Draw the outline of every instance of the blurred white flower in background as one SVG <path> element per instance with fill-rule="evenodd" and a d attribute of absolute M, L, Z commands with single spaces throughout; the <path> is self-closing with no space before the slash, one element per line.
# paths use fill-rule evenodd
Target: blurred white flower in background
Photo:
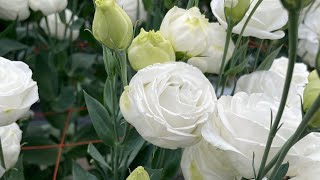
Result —
<path fill-rule="evenodd" d="M 299 29 L 299 33 L 298 35 L 300 40 L 299 42 L 298 49 L 298 53 L 300 57 L 302 57 L 305 62 L 311 66 L 314 67 L 315 65 L 317 53 L 319 49 L 320 33 L 320 23 L 319 19 L 320 15 L 320 9 L 319 5 L 313 5 L 317 7 L 318 8 L 311 8 L 307 13 L 305 16 L 303 23 L 300 24 Z"/>
<path fill-rule="evenodd" d="M 220 70 L 220 67 L 222 63 L 222 60 L 226 38 L 226 33 L 224 28 L 222 27 L 217 23 L 210 23 L 209 26 L 209 35 L 208 37 L 209 41 L 207 50 L 199 55 L 198 57 L 193 57 L 188 60 L 188 63 L 194 66 L 199 68 L 202 72 L 206 72 L 210 73 L 219 74 Z M 229 47 L 225 64 L 227 64 L 227 63 L 231 57 L 235 48 L 234 44 L 231 40 Z"/>
<path fill-rule="evenodd" d="M 30 13 L 28 4 L 28 0 L 0 0 L 0 19 L 7 20 L 13 20 L 13 21 L 17 19 L 21 21 L 26 19 L 29 17 Z"/>
<path fill-rule="evenodd" d="M 63 22 L 60 17 L 58 13 L 47 16 L 47 19 L 48 23 L 46 22 L 46 18 L 44 17 L 42 18 L 40 22 L 40 26 L 49 36 L 54 37 L 60 40 L 64 40 L 67 39 L 72 38 L 73 41 L 77 39 L 79 35 L 80 31 L 76 29 L 72 29 L 66 24 L 69 24 L 69 26 L 78 19 L 78 16 L 74 15 L 71 10 L 67 9 L 65 9 L 65 18 L 66 22 Z M 49 30 L 48 28 L 49 26 Z"/>
<path fill-rule="evenodd" d="M 201 138 L 200 129 L 205 122 L 212 117 L 216 101 L 216 96 L 212 85 L 199 69 L 182 62 L 172 62 L 168 63 L 151 65 L 139 71 L 132 79 L 129 85 L 123 93 L 120 100 L 120 106 L 121 112 L 126 120 L 135 127 L 138 132 L 146 141 L 163 148 L 173 149 L 187 147 L 199 142 Z"/>
<path fill-rule="evenodd" d="M 2 149 L 3 154 L 4 158 L 4 161 L 6 168 L 0 166 L 0 177 L 2 177 L 5 172 L 6 171 L 14 167 L 18 159 L 20 152 L 20 143 L 22 136 L 22 132 L 19 127 L 16 123 L 14 123 L 7 126 L 4 126 L 0 127 L 0 134 Z"/>
<path fill-rule="evenodd" d="M 22 117 L 27 113 L 31 106 L 33 104 L 39 99 L 38 92 L 38 87 L 36 82 L 32 80 L 32 72 L 29 68 L 28 65 L 20 61 L 11 61 L 0 56 L 0 126 L 8 125 L 16 121 Z"/>
<path fill-rule="evenodd" d="M 116 0 L 117 4 L 124 9 L 124 10 L 129 16 L 133 24 L 135 24 L 135 23 L 138 19 L 140 23 L 147 20 L 147 12 L 144 7 L 143 1 L 141 0 Z"/>
<path fill-rule="evenodd" d="M 160 31 L 163 36 L 170 41 L 175 51 L 178 52 L 186 53 L 186 55 L 193 57 L 205 52 L 208 46 L 208 39 L 209 23 L 205 16 L 201 14 L 200 10 L 196 7 L 191 8 L 187 10 L 180 8 L 175 6 L 167 12 L 161 24 Z"/>
<path fill-rule="evenodd" d="M 48 15 L 60 12 L 66 8 L 68 3 L 68 1 L 66 0 L 29 0 L 29 4 L 30 8 L 34 11 L 41 11 L 45 16 L 49 16 Z"/>
<path fill-rule="evenodd" d="M 308 82 L 308 77 L 310 73 L 309 72 L 306 65 L 302 63 L 295 63 L 294 71 L 293 74 L 292 81 L 291 83 L 295 85 L 297 88 L 298 93 L 302 98 L 303 92 L 305 87 Z M 287 57 L 280 57 L 282 58 L 275 59 L 270 69 L 268 70 L 278 74 L 284 78 L 285 79 L 287 71 L 288 63 L 289 61 Z"/>
<path fill-rule="evenodd" d="M 284 37 L 285 33 L 280 29 L 285 26 L 288 20 L 288 14 L 282 5 L 280 0 L 264 0 L 260 5 L 250 20 L 244 32 L 243 36 L 249 36 L 256 37 L 262 39 L 280 39 Z M 223 27 L 227 28 L 226 18 L 224 13 L 225 1 L 221 0 L 212 0 L 211 5 L 212 11 L 215 16 Z M 245 22 L 258 0 L 251 0 L 251 4 L 249 9 L 244 17 L 233 29 L 233 33 L 239 34 L 243 27 Z"/>
<path fill-rule="evenodd" d="M 284 77 L 283 77 L 277 73 L 272 71 L 257 71 L 250 74 L 241 76 L 236 85 L 235 93 L 241 92 L 245 92 L 249 94 L 256 93 L 262 93 L 279 102 L 281 101 L 282 94 L 285 81 Z M 297 86 L 293 84 L 292 83 L 290 88 L 287 102 L 287 106 L 294 108 L 301 109 L 301 102 Z"/>

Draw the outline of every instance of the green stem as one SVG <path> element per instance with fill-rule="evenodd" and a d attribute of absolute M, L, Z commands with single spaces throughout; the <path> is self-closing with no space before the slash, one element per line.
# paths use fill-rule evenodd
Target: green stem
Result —
<path fill-rule="evenodd" d="M 195 0 L 195 4 L 194 2 L 195 7 L 199 7 L 199 0 Z"/>
<path fill-rule="evenodd" d="M 190 9 L 192 6 L 193 8 L 193 6 L 195 2 L 195 0 L 189 0 L 188 2 L 187 9 Z"/>
<path fill-rule="evenodd" d="M 119 179 L 118 172 L 118 153 L 119 151 L 118 146 L 119 145 L 115 144 L 114 149 L 114 154 L 113 159 L 114 157 L 113 169 L 114 179 L 117 180 Z"/>
<path fill-rule="evenodd" d="M 262 174 L 262 177 L 264 177 L 272 168 L 276 163 L 281 153 L 282 149 L 281 148 L 278 152 L 272 159 L 265 167 L 264 174 Z M 295 143 L 296 143 L 302 139 L 309 134 L 310 134 L 310 131 L 305 131 L 305 134 L 304 132 Z"/>
<path fill-rule="evenodd" d="M 233 28 L 233 23 L 232 25 L 231 20 L 229 24 L 228 22 L 228 25 L 226 37 L 226 41 L 225 43 L 223 56 L 222 61 L 220 66 L 220 70 L 218 79 L 218 83 L 216 89 L 216 93 L 217 95 L 218 91 L 220 85 L 223 78 L 225 62 L 227 57 L 227 54 L 229 46 L 231 39 L 232 32 Z"/>
<path fill-rule="evenodd" d="M 260 166 L 257 180 L 263 179 L 262 174 L 264 174 L 264 171 L 265 167 L 268 157 L 273 140 L 277 132 L 278 128 L 286 103 L 292 78 L 295 62 L 296 62 L 297 46 L 298 36 L 297 38 L 298 32 L 298 23 L 300 11 L 289 11 L 289 60 L 287 72 L 285 82 L 284 88 L 282 94 L 282 96 L 277 115 L 276 116 L 274 123 L 271 128 L 268 138 L 266 146 Z"/>
<path fill-rule="evenodd" d="M 243 34 L 245 30 L 253 15 L 262 2 L 264 0 L 259 0 L 254 7 L 250 13 L 244 24 L 240 33 L 238 37 L 236 42 L 235 49 L 238 49 L 240 45 L 241 40 L 243 36 Z M 234 53 L 233 53 L 231 61 L 233 61 L 235 57 L 235 50 Z"/>
<path fill-rule="evenodd" d="M 302 121 L 295 132 L 285 144 L 282 148 L 282 149 L 276 164 L 271 174 L 269 179 L 272 180 L 276 174 L 280 167 L 287 154 L 291 148 L 303 134 L 308 126 L 309 122 L 311 121 L 314 114 L 319 110 L 320 104 L 320 95 L 318 95 L 318 97 L 310 108 L 305 115 Z"/>
<path fill-rule="evenodd" d="M 256 57 L 254 65 L 254 72 L 256 70 L 258 62 L 262 47 L 263 47 L 264 40 L 262 39 L 260 43 L 260 44 Z"/>
<path fill-rule="evenodd" d="M 121 73 L 121 77 L 123 88 L 128 85 L 127 70 L 127 59 L 126 52 L 124 51 L 120 51 L 122 52 L 118 52 L 119 56 L 120 65 Z"/>

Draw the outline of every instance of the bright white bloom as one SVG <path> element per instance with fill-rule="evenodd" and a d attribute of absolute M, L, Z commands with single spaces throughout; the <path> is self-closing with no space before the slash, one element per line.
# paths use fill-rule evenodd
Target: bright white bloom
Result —
<path fill-rule="evenodd" d="M 48 25 L 46 22 L 45 18 L 42 18 L 40 22 L 40 26 L 49 36 L 54 37 L 60 40 L 69 39 L 72 35 L 72 40 L 76 40 L 78 38 L 79 34 L 79 30 L 68 28 L 66 24 L 62 22 L 58 13 L 54 14 L 52 14 L 48 16 L 47 15 Z M 73 24 L 71 23 L 75 21 L 79 18 L 75 15 L 72 16 L 72 11 L 68 9 L 65 9 L 65 13 L 66 23 Z M 57 24 L 57 29 L 56 27 Z M 48 29 L 49 26 L 49 31 Z"/>
<path fill-rule="evenodd" d="M 184 149 L 180 165 L 182 170 L 183 175 L 185 180 L 233 180 L 240 174 L 235 171 L 232 164 L 226 160 L 228 160 L 227 153 L 213 146 L 209 143 L 205 141 L 202 141 L 197 144 L 193 146 Z M 240 179 L 242 178 L 237 178 Z"/>
<path fill-rule="evenodd" d="M 279 102 L 281 101 L 282 94 L 285 81 L 285 79 L 280 75 L 279 74 L 272 71 L 257 71 L 247 75 L 241 76 L 237 83 L 235 91 L 235 93 L 240 92 L 245 92 L 249 94 L 256 93 L 262 93 L 270 97 Z M 296 85 L 292 84 L 291 83 L 291 87 L 289 91 L 289 96 L 287 101 L 287 105 L 293 108 L 298 108 L 298 110 L 301 106 L 301 102 L 298 89 Z"/>
<path fill-rule="evenodd" d="M 139 22 L 142 22 L 147 20 L 147 12 L 144 7 L 143 1 L 141 0 L 116 0 L 117 4 L 124 9 L 124 10 L 129 16 L 133 24 L 135 24 L 136 21 L 139 20 Z"/>
<path fill-rule="evenodd" d="M 200 10 L 196 7 L 191 8 L 187 10 L 179 8 L 175 6 L 170 10 L 168 12 L 165 16 L 160 27 L 160 31 L 164 37 L 172 43 L 173 47 L 176 52 L 181 52 L 185 53 L 189 56 L 193 57 L 198 55 L 202 53 L 207 49 L 208 39 L 208 28 L 209 26 L 208 19 L 206 19 L 204 15 L 201 14 Z"/>
<path fill-rule="evenodd" d="M 7 20 L 16 20 L 17 18 L 21 21 L 26 19 L 29 17 L 30 13 L 29 9 L 28 2 L 27 0 L 0 0 L 0 19 Z"/>
<path fill-rule="evenodd" d="M 173 63 L 157 64 L 145 68 L 139 71 L 132 79 L 129 85 L 123 93 L 120 100 L 120 109 L 125 119 L 136 128 L 139 133 L 144 139 L 153 144 L 163 148 L 175 149 L 181 147 L 187 147 L 197 143 L 201 139 L 200 128 L 208 119 L 212 118 L 216 99 L 216 96 L 212 85 L 199 69 L 182 62 L 171 62 Z"/>
<path fill-rule="evenodd" d="M 295 63 L 294 71 L 293 74 L 292 81 L 291 83 L 295 85 L 297 87 L 298 93 L 298 94 L 302 96 L 305 87 L 308 82 L 308 79 L 309 73 L 305 64 L 301 63 Z M 270 71 L 277 73 L 285 79 L 287 71 L 288 63 L 288 58 L 284 57 L 280 57 L 282 58 L 275 59 L 270 69 Z"/>
<path fill-rule="evenodd" d="M 318 8 L 315 8 L 309 11 L 305 16 L 304 22 L 299 26 L 299 33 L 298 35 L 300 40 L 299 43 L 298 48 L 298 52 L 299 56 L 301 56 L 306 63 L 313 67 L 315 66 L 316 58 L 319 47 L 320 33 L 320 23 L 319 19 L 320 15 L 320 8 L 318 5 Z"/>
<path fill-rule="evenodd" d="M 241 92 L 236 94 L 232 97 L 228 96 L 223 96 L 218 100 L 216 117 L 208 121 L 202 130 L 202 135 L 205 141 L 215 148 L 218 153 L 216 154 L 213 152 L 210 159 L 219 158 L 224 158 L 220 160 L 226 167 L 224 168 L 234 174 L 234 178 L 240 176 L 250 179 L 254 177 L 252 166 L 252 162 L 253 152 L 255 155 L 255 170 L 259 167 L 265 147 L 266 140 L 268 136 L 271 119 L 271 115 L 275 118 L 278 109 L 279 103 L 275 101 L 271 98 L 262 94 L 253 94 L 249 95 L 245 93 Z M 284 124 L 275 137 L 273 144 L 270 151 L 270 157 L 274 156 L 275 154 L 286 141 L 294 132 L 302 118 L 301 111 L 291 108 L 285 108 L 281 121 Z M 301 153 L 294 148 L 289 152 L 292 154 L 296 154 Z M 212 161 L 212 163 L 220 163 Z M 218 166 L 217 164 L 211 166 Z M 229 170 L 231 167 L 233 170 Z"/>
<path fill-rule="evenodd" d="M 278 30 L 285 26 L 288 20 L 288 13 L 284 8 L 279 0 L 264 0 L 255 12 L 244 32 L 244 36 L 251 36 L 256 37 L 262 39 L 281 39 L 285 34 L 282 30 Z M 224 9 L 225 3 L 224 5 L 224 0 L 212 0 L 211 5 L 212 11 L 215 16 L 223 27 L 227 28 L 226 17 L 225 19 Z M 258 1 L 259 0 L 251 0 L 251 4 L 249 10 L 241 21 L 234 27 L 233 32 L 239 34 L 243 27 L 245 22 L 253 8 Z"/>
<path fill-rule="evenodd" d="M 4 162 L 6 167 L 6 169 L 5 168 L 0 166 L 0 177 L 2 177 L 5 172 L 5 171 L 10 169 L 14 167 L 18 159 L 20 152 L 20 143 L 22 136 L 22 132 L 19 127 L 16 123 L 14 123 L 7 126 L 4 126 L 0 127 L 0 134 L 2 149 L 3 154 L 4 158 Z"/>
<path fill-rule="evenodd" d="M 45 16 L 49 16 L 48 15 L 60 12 L 66 8 L 68 3 L 68 1 L 66 0 L 29 0 L 29 4 L 30 8 L 34 11 L 41 11 Z"/>
<path fill-rule="evenodd" d="M 209 26 L 209 42 L 207 50 L 199 55 L 198 57 L 193 57 L 188 60 L 188 63 L 193 65 L 199 68 L 202 72 L 206 72 L 210 73 L 219 74 L 223 56 L 226 37 L 226 33 L 224 28 L 223 28 L 217 23 L 210 23 Z M 235 47 L 233 42 L 231 41 L 229 45 L 229 47 L 225 64 L 226 65 L 228 61 L 231 57 L 233 53 Z"/>
<path fill-rule="evenodd" d="M 0 126 L 8 125 L 16 121 L 22 117 L 26 113 L 27 113 L 31 106 L 33 104 L 39 99 L 37 83 L 32 80 L 32 72 L 26 64 L 20 61 L 11 61 L 4 58 L 0 56 Z"/>

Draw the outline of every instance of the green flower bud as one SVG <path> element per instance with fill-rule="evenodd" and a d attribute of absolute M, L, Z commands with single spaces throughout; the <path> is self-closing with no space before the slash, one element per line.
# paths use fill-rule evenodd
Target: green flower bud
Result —
<path fill-rule="evenodd" d="M 314 0 L 281 0 L 282 3 L 285 8 L 289 10 L 300 10 L 307 6 L 311 4 Z"/>
<path fill-rule="evenodd" d="M 141 166 L 138 167 L 128 176 L 126 180 L 150 180 L 150 177 L 147 171 L 145 171 L 145 169 Z"/>
<path fill-rule="evenodd" d="M 154 30 L 147 32 L 143 29 L 141 29 L 141 31 L 139 35 L 134 39 L 131 45 L 128 50 L 128 58 L 131 65 L 133 69 L 137 71 L 147 66 L 157 63 L 162 63 L 176 60 L 174 50 L 169 40 L 167 40 L 163 37 L 159 31 L 155 32 Z"/>
<path fill-rule="evenodd" d="M 240 22 L 243 18 L 248 10 L 250 6 L 250 0 L 225 0 L 225 9 L 224 7 L 225 15 L 226 19 L 234 25 L 234 26 Z"/>
<path fill-rule="evenodd" d="M 304 98 L 303 107 L 306 112 L 311 106 L 320 93 L 320 79 L 316 71 L 313 71 L 309 76 L 308 78 L 309 82 L 306 87 L 303 94 Z M 318 128 L 320 127 L 320 110 L 318 110 L 313 117 L 309 124 L 311 127 Z"/>
<path fill-rule="evenodd" d="M 133 33 L 133 28 L 132 23 L 129 17 L 122 8 L 121 8 L 116 4 L 115 0 L 95 0 L 96 8 L 92 28 L 94 37 L 104 45 L 110 49 L 117 50 L 123 50 L 127 48 L 130 44 L 132 39 Z"/>

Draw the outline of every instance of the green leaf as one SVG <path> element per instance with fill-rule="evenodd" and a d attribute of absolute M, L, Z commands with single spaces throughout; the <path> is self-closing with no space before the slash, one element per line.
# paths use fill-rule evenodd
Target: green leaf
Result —
<path fill-rule="evenodd" d="M 95 99 L 93 98 L 85 92 L 84 91 L 85 100 L 91 120 L 99 138 L 107 145 L 109 146 L 113 146 L 115 139 L 115 137 L 113 137 L 114 132 L 113 131 L 113 125 L 112 120 L 107 111 L 102 104 Z"/>
<path fill-rule="evenodd" d="M 84 170 L 81 166 L 74 162 L 73 163 L 72 173 L 73 175 L 73 180 L 97 180 L 99 179 L 95 176 Z"/>
<path fill-rule="evenodd" d="M 81 53 L 75 53 L 71 55 L 71 61 L 68 62 L 71 62 L 67 65 L 69 66 L 67 69 L 67 74 L 70 76 L 84 75 L 85 76 L 94 63 L 97 56 L 98 55 L 93 54 Z"/>
<path fill-rule="evenodd" d="M 162 169 L 153 169 L 145 167 L 144 168 L 148 173 L 150 177 L 150 180 L 160 180 L 161 178 L 162 173 Z"/>
<path fill-rule="evenodd" d="M 85 21 L 83 18 L 80 18 L 75 21 L 71 23 L 73 24 L 70 25 L 70 27 L 72 30 L 77 30 L 81 29 L 81 28 L 83 25 Z"/>
<path fill-rule="evenodd" d="M 17 51 L 20 50 L 26 49 L 29 47 L 15 40 L 10 40 L 12 39 L 3 38 L 5 39 L 0 39 L 0 56 L 3 56 L 11 52 Z"/>
<path fill-rule="evenodd" d="M 158 148 L 155 153 L 154 158 L 152 161 L 152 167 L 157 169 L 158 168 L 163 168 L 162 173 L 161 180 L 168 180 L 172 179 L 176 176 L 178 172 L 180 167 L 180 163 L 182 155 L 182 150 L 180 149 L 172 150 L 168 149 Z"/>
<path fill-rule="evenodd" d="M 58 151 L 58 148 L 53 148 L 51 149 L 41 149 L 27 150 L 23 151 L 24 158 L 23 160 L 28 163 L 32 164 L 43 165 L 54 165 L 55 163 Z M 26 143 L 26 146 L 33 146 L 52 145 L 56 145 L 56 143 L 49 139 L 38 135 L 39 136 L 31 136 L 24 138 L 22 142 Z M 65 160 L 64 159 L 63 155 L 61 161 Z"/>
<path fill-rule="evenodd" d="M 67 24 L 66 20 L 66 16 L 65 11 L 61 11 L 59 14 L 59 16 L 61 20 L 62 23 Z"/>
<path fill-rule="evenodd" d="M 224 74 L 227 75 L 234 75 L 241 72 L 247 67 L 249 59 L 249 57 L 246 58 L 239 64 L 231 69 L 227 70 L 228 71 Z"/>
<path fill-rule="evenodd" d="M 7 34 L 12 33 L 10 32 L 15 31 L 16 23 L 16 21 L 14 21 L 4 29 L 0 34 L 0 39 L 5 38 Z"/>
<path fill-rule="evenodd" d="M 25 179 L 24 174 L 23 160 L 23 156 L 21 155 L 18 160 L 14 168 L 13 168 L 7 172 L 5 176 L 6 176 L 6 180 L 23 180 Z"/>
<path fill-rule="evenodd" d="M 88 149 L 88 154 L 95 160 L 104 166 L 109 168 L 111 169 L 104 159 L 102 155 L 100 153 L 95 147 L 93 144 L 89 144 Z"/>
<path fill-rule="evenodd" d="M 40 54 L 36 60 L 36 63 L 34 71 L 34 78 L 36 81 L 38 85 L 39 89 L 40 99 L 43 100 L 49 101 L 49 102 L 58 96 L 58 75 L 56 71 L 53 67 L 49 66 L 49 63 L 46 54 Z"/>
<path fill-rule="evenodd" d="M 130 165 L 136 157 L 140 151 L 143 146 L 145 142 L 145 141 L 139 134 L 135 129 L 136 128 L 131 128 L 129 132 L 128 137 L 124 143 L 125 149 L 125 153 L 129 156 L 126 167 L 127 166 L 128 168 Z"/>
<path fill-rule="evenodd" d="M 274 177 L 275 180 L 279 180 L 283 179 L 283 177 L 287 174 L 289 167 L 289 162 L 285 163 L 287 164 L 282 164 L 279 168 L 275 176 Z"/>
<path fill-rule="evenodd" d="M 278 55 L 282 48 L 282 44 L 280 47 L 272 52 L 265 58 L 257 69 L 257 71 L 265 70 L 269 70 L 272 65 L 272 64 L 274 60 Z"/>
<path fill-rule="evenodd" d="M 73 87 L 69 86 L 67 87 L 62 87 L 60 93 L 56 98 L 52 100 L 51 105 L 52 109 L 56 112 L 61 112 L 65 111 L 72 106 L 75 101 L 75 89 Z"/>

